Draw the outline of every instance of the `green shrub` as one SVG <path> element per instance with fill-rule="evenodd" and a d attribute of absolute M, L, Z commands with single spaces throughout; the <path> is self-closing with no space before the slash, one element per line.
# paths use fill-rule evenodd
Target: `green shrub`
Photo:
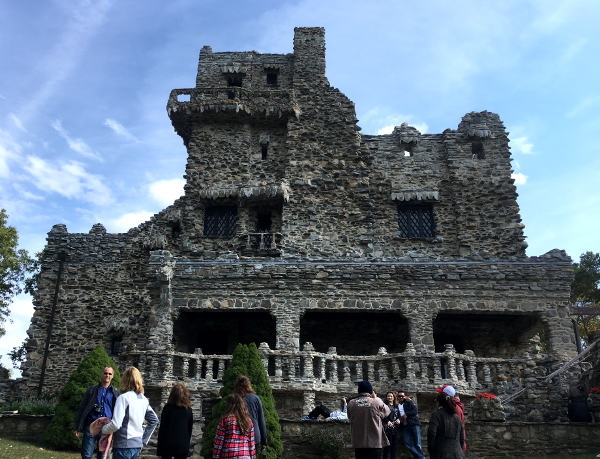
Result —
<path fill-rule="evenodd" d="M 282 457 L 283 447 L 281 440 L 281 429 L 278 416 L 275 410 L 274 400 L 266 371 L 262 362 L 255 343 L 249 345 L 238 344 L 233 353 L 231 361 L 223 376 L 223 386 L 220 391 L 221 399 L 214 405 L 210 422 L 205 426 L 202 443 L 202 455 L 206 458 L 212 458 L 212 454 L 216 428 L 225 408 L 227 396 L 233 392 L 235 383 L 240 375 L 245 375 L 249 377 L 253 388 L 261 400 L 263 408 L 267 430 L 268 445 L 266 449 L 266 458 L 275 459 Z"/>
<path fill-rule="evenodd" d="M 325 430 L 317 430 L 303 434 L 304 441 L 310 445 L 315 456 L 324 459 L 341 459 L 343 456 L 344 445 L 345 445 L 343 434 L 339 433 L 332 433 Z"/>
<path fill-rule="evenodd" d="M 80 404 L 88 387 L 100 383 L 103 369 L 108 366 L 114 368 L 113 386 L 119 387 L 120 375 L 116 366 L 107 354 L 103 347 L 99 345 L 84 358 L 76 369 L 71 375 L 58 395 L 58 401 L 53 419 L 43 435 L 46 443 L 57 449 L 71 449 L 75 450 L 81 448 L 81 440 L 76 439 L 73 434 L 75 426 L 75 419 Z"/>
<path fill-rule="evenodd" d="M 57 401 L 56 393 L 44 391 L 38 396 L 36 392 L 31 391 L 27 393 L 15 396 L 11 394 L 8 396 L 8 400 L 0 407 L 0 412 L 13 411 L 18 411 L 19 414 L 36 415 L 54 415 Z"/>

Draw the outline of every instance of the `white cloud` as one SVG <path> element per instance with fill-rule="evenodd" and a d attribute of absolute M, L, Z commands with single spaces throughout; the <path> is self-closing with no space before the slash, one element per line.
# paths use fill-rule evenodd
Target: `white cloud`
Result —
<path fill-rule="evenodd" d="M 9 116 L 9 117 L 16 127 L 20 130 L 24 132 L 27 132 L 22 122 L 14 113 L 10 113 Z"/>
<path fill-rule="evenodd" d="M 47 162 L 41 158 L 31 155 L 27 157 L 27 162 L 24 167 L 35 179 L 34 184 L 38 189 L 48 192 L 55 192 L 70 199 L 80 199 L 98 205 L 102 206 L 110 204 L 112 201 L 110 190 L 104 185 L 100 176 L 88 173 L 82 165 L 73 161 L 56 166 Z"/>
<path fill-rule="evenodd" d="M 377 126 L 375 131 L 377 135 L 390 134 L 393 132 L 394 127 L 399 126 L 404 122 L 406 122 L 411 126 L 419 130 L 422 134 L 428 132 L 428 125 L 423 122 L 414 122 L 415 117 L 411 115 L 392 113 L 388 108 L 374 107 L 361 116 L 361 120 L 367 129 Z"/>
<path fill-rule="evenodd" d="M 7 353 L 13 349 L 11 348 L 18 347 L 22 343 L 27 336 L 26 331 L 29 325 L 34 309 L 29 295 L 22 294 L 14 298 L 13 303 L 9 306 L 12 323 L 8 321 L 4 323 L 6 334 L 0 340 L 0 355 L 2 355 L 2 362 L 7 369 L 13 366 Z M 13 377 L 17 376 L 21 373 L 17 371 L 13 373 Z"/>
<path fill-rule="evenodd" d="M 572 118 L 579 115 L 583 114 L 587 111 L 592 108 L 596 105 L 600 104 L 600 96 L 594 96 L 590 97 L 586 97 L 579 101 L 572 109 L 564 115 L 568 118 Z"/>
<path fill-rule="evenodd" d="M 152 198 L 164 207 L 173 204 L 174 201 L 184 194 L 184 190 L 185 180 L 181 179 L 171 179 L 169 180 L 159 180 L 154 182 L 149 185 L 149 190 Z"/>
<path fill-rule="evenodd" d="M 107 229 L 111 232 L 126 232 L 130 229 L 137 226 L 142 223 L 150 219 L 154 215 L 152 212 L 144 211 L 137 212 L 132 212 L 126 213 L 114 219 L 109 220 L 107 223 Z"/>
<path fill-rule="evenodd" d="M 101 27 L 112 5 L 111 0 L 100 0 L 93 2 L 89 1 L 71 2 L 64 2 L 64 11 L 68 18 L 60 29 L 62 33 L 57 39 L 53 48 L 48 52 L 44 52 L 45 58 L 39 64 L 39 68 L 43 68 L 44 80 L 40 82 L 37 92 L 33 93 L 29 99 L 27 104 L 22 108 L 21 113 L 26 120 L 30 117 L 36 116 L 41 110 L 40 109 L 57 91 L 64 80 L 68 78 L 79 62 L 85 51 L 90 40 Z"/>
<path fill-rule="evenodd" d="M 516 185 L 522 185 L 526 184 L 527 180 L 527 176 L 520 172 L 516 172 L 511 174 L 511 178 L 513 178 L 515 182 Z"/>
<path fill-rule="evenodd" d="M 530 142 L 526 136 L 519 137 L 510 139 L 510 146 L 513 153 L 528 155 L 534 154 L 533 147 L 535 146 Z"/>
<path fill-rule="evenodd" d="M 129 141 L 138 142 L 140 141 L 125 128 L 125 127 L 115 120 L 110 118 L 106 118 L 104 124 L 104 125 L 110 128 L 113 132 Z"/>
<path fill-rule="evenodd" d="M 102 159 L 81 139 L 79 138 L 72 138 L 63 126 L 61 120 L 56 120 L 51 123 L 51 125 L 67 143 L 70 149 L 86 157 L 98 160 Z"/>
<path fill-rule="evenodd" d="M 20 145 L 14 140 L 9 132 L 0 129 L 0 177 L 8 179 L 10 171 L 8 161 L 17 159 L 20 155 L 22 149 Z"/>
<path fill-rule="evenodd" d="M 396 125 L 389 125 L 377 130 L 377 135 L 391 134 L 396 126 L 400 125 L 398 124 L 394 124 Z M 409 125 L 415 128 L 422 134 L 427 132 L 428 128 L 427 124 L 425 123 L 420 123 L 411 125 Z"/>

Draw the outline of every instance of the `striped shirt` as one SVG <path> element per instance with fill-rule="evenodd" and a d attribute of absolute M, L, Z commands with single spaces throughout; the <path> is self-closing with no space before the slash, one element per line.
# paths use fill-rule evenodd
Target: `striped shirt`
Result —
<path fill-rule="evenodd" d="M 241 432 L 238 426 L 235 416 L 231 415 L 221 419 L 217 427 L 214 444 L 213 455 L 213 459 L 227 458 L 255 459 L 256 453 L 254 435 L 254 429 L 252 425 L 251 431 L 246 435 Z"/>

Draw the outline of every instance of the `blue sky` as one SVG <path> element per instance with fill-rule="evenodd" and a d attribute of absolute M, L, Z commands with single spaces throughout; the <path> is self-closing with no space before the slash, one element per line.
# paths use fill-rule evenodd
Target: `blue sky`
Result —
<path fill-rule="evenodd" d="M 564 249 L 576 261 L 585 250 L 599 251 L 600 205 L 599 181 L 600 145 L 595 137 L 600 133 L 600 34 L 598 24 L 600 1 L 430 1 L 426 2 L 322 0 L 286 1 L 164 1 L 56 0 L 29 2 L 0 1 L 0 57 L 0 206 L 9 212 L 9 223 L 19 230 L 21 247 L 36 252 L 42 249 L 52 224 L 65 223 L 71 232 L 86 232 L 99 221 L 111 232 L 127 231 L 174 201 L 181 194 L 186 156 L 184 145 L 172 128 L 165 109 L 170 89 L 194 87 L 198 54 L 204 44 L 216 51 L 292 52 L 293 26 L 325 26 L 327 46 L 327 75 L 331 83 L 354 101 L 363 134 L 385 133 L 405 121 L 427 133 L 440 133 L 447 128 L 456 129 L 465 112 L 487 110 L 498 113 L 510 134 L 518 199 L 529 245 L 527 255 L 540 255 L 554 248 Z M 0 342 L 0 355 L 22 342 L 33 310 L 29 297 L 22 295 L 12 305 L 13 320 Z"/>

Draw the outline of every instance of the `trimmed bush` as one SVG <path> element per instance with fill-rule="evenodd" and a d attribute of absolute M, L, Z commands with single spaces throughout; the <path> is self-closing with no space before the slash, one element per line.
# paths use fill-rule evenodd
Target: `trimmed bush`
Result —
<path fill-rule="evenodd" d="M 238 377 L 242 375 L 248 376 L 256 393 L 261 398 L 267 430 L 267 437 L 268 445 L 266 449 L 266 458 L 271 459 L 282 458 L 283 446 L 281 439 L 281 430 L 268 377 L 255 344 L 249 345 L 238 344 L 233 353 L 231 361 L 223 376 L 223 386 L 220 391 L 221 400 L 216 403 L 212 410 L 212 418 L 205 427 L 202 442 L 202 454 L 204 458 L 212 458 L 212 454 L 216 428 L 225 408 L 227 396 L 232 393 Z"/>
<path fill-rule="evenodd" d="M 87 389 L 91 386 L 100 383 L 103 369 L 107 367 L 112 367 L 114 371 L 112 385 L 118 388 L 120 380 L 120 373 L 115 364 L 106 353 L 103 347 L 99 345 L 84 358 L 65 384 L 59 394 L 54 417 L 44 434 L 44 439 L 46 443 L 57 449 L 69 449 L 76 450 L 81 448 L 81 440 L 74 437 L 75 419 L 78 409 Z"/>

